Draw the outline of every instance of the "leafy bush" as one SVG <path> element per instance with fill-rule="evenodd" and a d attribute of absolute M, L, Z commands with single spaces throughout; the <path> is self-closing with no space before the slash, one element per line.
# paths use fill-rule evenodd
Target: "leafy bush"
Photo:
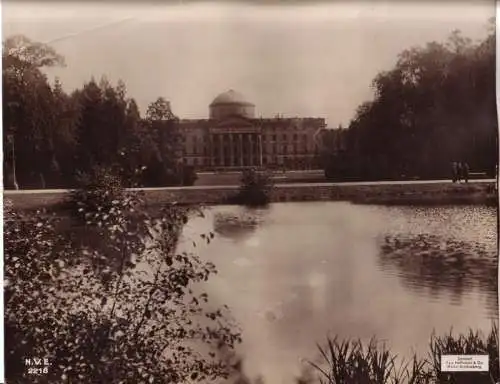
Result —
<path fill-rule="evenodd" d="M 182 184 L 185 186 L 190 186 L 194 185 L 194 184 L 198 178 L 198 177 L 193 166 L 184 166 L 183 171 L 183 177 Z"/>
<path fill-rule="evenodd" d="M 253 168 L 251 169 L 247 169 L 242 172 L 241 185 L 238 193 L 229 202 L 255 207 L 264 206 L 268 205 L 271 200 L 271 195 L 273 186 L 271 173 L 267 171 L 259 171 Z"/>
<path fill-rule="evenodd" d="M 88 180 L 87 188 L 73 193 L 71 201 L 76 211 L 70 220 L 44 211 L 24 213 L 8 207 L 5 212 L 5 279 L 6 375 L 8 381 L 47 383 L 77 382 L 82 383 L 180 383 L 188 380 L 200 382 L 227 376 L 232 369 L 219 353 L 221 349 L 231 349 L 242 339 L 226 308 L 212 307 L 201 284 L 217 271 L 215 266 L 192 254 L 176 252 L 179 236 L 190 215 L 201 212 L 191 208 L 168 205 L 150 214 L 139 193 L 125 192 L 113 176 L 103 170 L 97 180 Z M 29 375 L 23 359 L 32 357 L 48 358 L 51 364 L 47 373 L 39 376 Z M 214 234 L 201 234 L 202 240 L 209 243 Z"/>
<path fill-rule="evenodd" d="M 82 174 L 77 178 L 78 182 L 78 189 L 71 191 L 68 201 L 68 207 L 70 212 L 76 217 L 82 220 L 82 223 L 90 224 L 89 218 L 92 214 L 96 217 L 110 210 L 117 200 L 124 200 L 127 198 L 131 198 L 137 195 L 133 193 L 127 193 L 123 185 L 122 178 L 110 168 L 102 167 L 97 167 L 89 174 Z"/>

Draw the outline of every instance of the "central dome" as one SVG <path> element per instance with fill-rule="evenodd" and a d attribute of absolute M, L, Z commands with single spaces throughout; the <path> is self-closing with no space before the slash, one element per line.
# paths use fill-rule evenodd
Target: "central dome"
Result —
<path fill-rule="evenodd" d="M 249 103 L 242 94 L 238 92 L 231 89 L 231 90 L 228 91 L 220 94 L 214 99 L 210 105 L 212 106 L 224 104 L 232 104 L 249 105 L 253 105 L 254 104 Z"/>
<path fill-rule="evenodd" d="M 209 107 L 210 111 L 210 118 L 215 119 L 223 119 L 232 116 L 239 116 L 247 118 L 254 118 L 254 113 L 255 105 L 247 101 L 243 95 L 238 92 L 230 89 L 229 91 L 219 94 L 212 102 Z"/>

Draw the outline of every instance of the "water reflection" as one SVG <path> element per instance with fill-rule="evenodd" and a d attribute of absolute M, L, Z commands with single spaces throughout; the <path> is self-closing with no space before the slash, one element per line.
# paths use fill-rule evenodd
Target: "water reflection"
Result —
<path fill-rule="evenodd" d="M 450 297 L 450 304 L 455 305 L 461 305 L 463 297 L 477 289 L 486 297 L 491 315 L 496 317 L 498 280 L 497 275 L 497 257 L 495 252 L 492 248 L 476 242 L 463 241 L 458 239 L 429 234 L 408 235 L 402 234 L 391 234 L 384 236 L 380 242 L 379 267 L 386 272 L 396 273 L 401 279 L 403 286 L 413 292 L 436 299 L 447 293 Z"/>
<path fill-rule="evenodd" d="M 241 241 L 250 237 L 263 221 L 266 214 L 266 210 L 241 208 L 241 209 L 235 211 L 227 210 L 215 213 L 213 221 L 214 223 L 214 230 L 216 234 L 233 241 Z"/>
<path fill-rule="evenodd" d="M 316 342 L 322 342 L 328 333 L 342 338 L 357 337 L 367 340 L 374 336 L 389 343 L 392 351 L 404 357 L 411 352 L 428 353 L 428 337 L 432 332 L 447 333 L 451 327 L 458 332 L 466 331 L 469 327 L 488 331 L 496 307 L 496 241 L 497 233 L 496 210 L 485 207 L 444 207 L 424 209 L 409 207 L 360 206 L 341 202 L 319 202 L 315 203 L 273 203 L 268 210 L 255 211 L 233 206 L 219 206 L 210 208 L 205 219 L 192 220 L 185 233 L 187 237 L 210 231 L 217 232 L 213 243 L 196 249 L 200 256 L 215 263 L 219 271 L 206 287 L 212 297 L 219 303 L 227 304 L 243 330 L 244 341 L 237 353 L 245 357 L 245 365 L 253 375 L 263 375 L 268 383 L 291 383 L 300 358 L 313 358 L 316 352 Z"/>

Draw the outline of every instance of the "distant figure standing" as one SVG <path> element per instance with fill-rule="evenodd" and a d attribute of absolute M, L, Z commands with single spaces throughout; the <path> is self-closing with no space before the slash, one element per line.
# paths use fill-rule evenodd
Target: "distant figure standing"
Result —
<path fill-rule="evenodd" d="M 453 162 L 452 165 L 452 179 L 453 183 L 457 182 L 458 180 L 458 166 L 457 162 Z"/>
<path fill-rule="evenodd" d="M 498 163 L 495 168 L 495 177 L 496 181 L 495 186 L 495 190 L 498 191 L 499 178 L 499 174 L 498 170 L 499 172 Z"/>
<path fill-rule="evenodd" d="M 457 167 L 457 179 L 459 183 L 460 183 L 463 178 L 463 166 L 461 162 L 458 162 Z"/>
<path fill-rule="evenodd" d="M 468 184 L 469 174 L 469 166 L 467 162 L 463 162 L 465 163 L 462 163 L 462 170 L 463 178 L 466 184 L 467 182 Z"/>

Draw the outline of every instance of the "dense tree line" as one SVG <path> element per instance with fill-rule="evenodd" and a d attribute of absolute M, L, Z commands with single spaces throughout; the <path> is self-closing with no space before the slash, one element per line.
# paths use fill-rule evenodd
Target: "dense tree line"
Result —
<path fill-rule="evenodd" d="M 339 179 L 392 179 L 410 177 L 428 178 L 451 177 L 451 162 L 468 162 L 471 171 L 494 173 L 498 155 L 495 80 L 495 44 L 494 23 L 492 19 L 488 37 L 478 42 L 473 42 L 455 30 L 445 43 L 432 42 L 423 47 L 412 48 L 400 53 L 395 68 L 381 73 L 373 80 L 374 99 L 359 106 L 353 120 L 343 134 L 346 145 L 346 151 L 330 149 L 325 154 L 325 169 L 328 176 Z"/>
<path fill-rule="evenodd" d="M 3 138 L 5 187 L 10 188 L 22 188 L 74 187 L 81 176 L 91 174 L 102 168 L 112 170 L 129 183 L 133 180 L 144 186 L 159 186 L 188 184 L 193 182 L 193 172 L 182 164 L 179 144 L 181 139 L 177 119 L 166 100 L 159 98 L 149 106 L 146 116 L 142 118 L 135 100 L 127 96 L 126 87 L 123 81 L 114 86 L 104 78 L 99 81 L 91 79 L 79 89 L 69 94 L 63 91 L 60 81 L 51 84 L 44 72 L 45 68 L 64 64 L 63 58 L 51 47 L 30 40 L 23 36 L 12 36 L 3 42 L 4 125 Z M 131 178 L 138 167 L 144 169 L 139 178 Z"/>

